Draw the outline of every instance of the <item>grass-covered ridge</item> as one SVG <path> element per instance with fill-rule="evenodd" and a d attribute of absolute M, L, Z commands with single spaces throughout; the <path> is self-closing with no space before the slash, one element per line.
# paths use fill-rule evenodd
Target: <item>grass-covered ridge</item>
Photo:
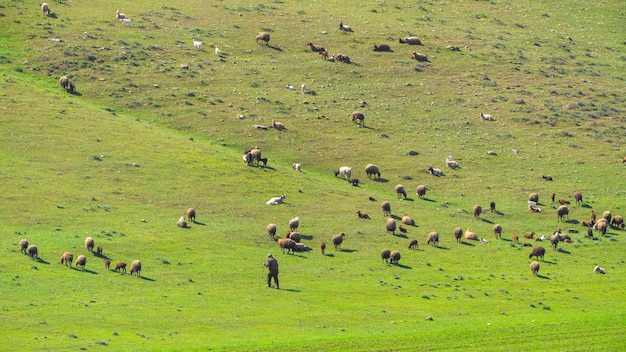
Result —
<path fill-rule="evenodd" d="M 624 232 L 613 228 L 597 240 L 586 239 L 580 222 L 588 220 L 590 210 L 624 215 L 625 60 L 623 4 L 617 1 L 594 3 L 530 1 L 518 4 L 496 1 L 347 3 L 337 1 L 209 2 L 50 2 L 53 16 L 43 17 L 36 2 L 13 1 L 0 5 L 0 105 L 3 113 L 0 134 L 0 249 L 1 308 L 0 345 L 15 350 L 408 350 L 531 350 L 540 342 L 544 350 L 615 350 L 624 345 Z M 71 270 L 57 263 L 64 250 L 84 255 L 83 240 L 91 235 L 112 262 L 142 260 L 142 279 L 106 271 L 101 259 L 88 254 L 87 271 Z M 548 248 L 537 279 L 529 271 L 529 248 L 511 245 L 511 234 L 550 234 L 558 228 L 579 230 L 558 252 Z M 277 223 L 279 235 L 284 237 L 289 219 L 299 215 L 304 242 L 312 251 L 285 256 L 264 231 L 267 223 Z M 379 202 L 390 200 L 394 216 L 411 215 L 418 223 L 405 234 L 387 235 Z M 281 291 L 266 289 L 263 262 L 269 251 L 280 261 Z M 269 159 L 269 168 L 245 167 L 240 152 L 257 145 Z M 324 45 L 331 53 L 347 53 L 353 64 L 329 63 L 308 49 L 306 42 Z M 452 234 L 454 227 L 470 228 L 491 243 L 455 244 Z M 318 245 L 342 230 L 346 235 L 343 249 L 322 257 Z M 569 222 L 558 224 L 550 193 L 571 201 Z M 18 243 L 23 237 L 39 246 L 41 260 L 34 262 L 19 254 Z M 349 164 L 361 185 L 356 188 L 333 177 L 333 169 Z M 401 250 L 400 267 L 382 264 L 378 253 L 385 247 Z M 175 221 L 190 207 L 196 207 L 198 224 L 179 230 Z M 62 93 L 57 80 L 66 74 L 76 83 L 78 94 Z M 487 208 L 494 200 L 501 215 L 486 211 L 478 221 L 470 213 L 475 203 Z M 529 214 L 526 204 L 530 192 L 539 192 L 541 213 Z M 369 181 L 363 172 L 367 162 L 379 165 L 383 176 Z M 407 34 L 421 37 L 425 46 L 405 46 L 396 41 Z M 363 111 L 367 128 L 357 128 L 348 117 L 353 110 Z M 253 125 L 269 125 L 272 119 L 285 123 L 287 131 L 257 129 Z M 439 231 L 441 248 L 426 247 L 426 234 Z M 410 200 L 397 200 L 393 189 L 399 182 L 407 188 Z M 253 42 L 259 31 L 271 32 L 270 47 Z M 285 192 L 286 204 L 270 208 L 265 201 Z M 133 20 L 127 28 L 113 18 L 117 8 Z M 443 159 L 450 154 L 461 164 L 461 170 L 446 169 Z M 447 176 L 435 179 L 426 172 L 429 165 L 443 169 Z M 493 240 L 492 226 L 498 222 L 504 229 L 504 240 Z M 372 53 L 375 43 L 390 43 L 392 53 Z M 430 56 L 427 64 L 408 59 L 413 50 Z M 582 191 L 585 203 L 578 207 L 571 196 L 574 190 Z M 417 199 L 415 187 L 427 184 L 426 200 Z M 298 89 L 303 82 L 318 94 L 304 96 Z M 355 28 L 353 34 L 338 31 L 338 21 Z M 497 122 L 479 121 L 479 112 L 493 114 Z M 418 252 L 406 248 L 413 237 L 421 242 Z M 193 50 L 192 37 L 203 41 L 203 51 Z M 356 209 L 370 213 L 372 220 L 357 219 Z M 606 268 L 608 276 L 593 274 L 595 264 Z M 291 169 L 292 162 L 302 162 L 302 174 Z M 221 61 L 213 52 L 216 44 L 224 54 Z"/>

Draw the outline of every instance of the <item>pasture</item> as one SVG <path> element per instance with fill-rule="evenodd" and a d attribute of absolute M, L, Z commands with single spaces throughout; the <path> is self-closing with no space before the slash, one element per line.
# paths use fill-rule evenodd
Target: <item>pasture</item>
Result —
<path fill-rule="evenodd" d="M 3 113 L 0 134 L 0 282 L 0 344 L 9 350 L 288 351 L 532 350 L 617 350 L 626 344 L 624 231 L 611 225 L 604 236 L 585 237 L 590 210 L 625 216 L 626 56 L 623 3 L 464 1 L 449 2 L 377 1 L 353 3 L 339 1 L 199 2 L 54 1 L 45 17 L 38 2 L 10 0 L 0 5 L 0 105 Z M 285 238 L 290 218 L 298 216 L 306 252 L 284 253 L 265 231 L 268 223 L 278 224 L 277 237 Z M 398 226 L 404 213 L 416 220 L 405 232 L 387 233 L 381 203 L 388 200 Z M 281 290 L 265 288 L 267 253 L 273 253 L 280 265 Z M 553 250 L 549 242 L 523 238 L 523 234 L 550 235 L 558 229 L 573 239 Z M 309 42 L 324 46 L 331 55 L 346 54 L 352 63 L 329 62 L 305 45 Z M 245 166 L 242 151 L 258 146 L 268 166 Z M 60 265 L 59 260 L 64 251 L 88 257 L 85 269 Z M 540 245 L 547 249 L 536 278 L 529 269 L 531 248 Z M 402 252 L 398 266 L 384 263 L 379 256 L 383 247 Z M 551 194 L 570 203 L 568 217 L 559 222 Z M 19 241 L 24 238 L 40 249 L 35 261 L 20 253 Z M 454 241 L 455 227 L 474 231 L 482 241 Z M 190 206 L 197 210 L 196 221 L 181 229 L 175 224 Z M 351 166 L 357 187 L 333 175 L 340 166 Z M 104 268 L 103 259 L 129 264 L 127 275 Z M 103 254 L 87 253 L 84 238 L 93 237 Z M 380 178 L 367 178 L 364 167 L 371 162 L 380 167 Z M 75 92 L 64 92 L 58 83 L 66 75 L 76 86 Z M 537 191 L 539 213 L 528 211 L 528 196 Z M 439 247 L 428 246 L 425 239 L 430 231 L 439 232 Z M 130 263 L 139 258 L 143 266 L 140 276 L 130 276 Z M 335 250 L 330 238 L 341 231 L 346 234 L 340 250 Z M 398 38 L 417 35 L 424 45 L 400 44 Z M 393 188 L 404 184 L 408 198 L 399 200 Z M 350 121 L 354 110 L 364 114 L 363 126 Z M 272 36 L 268 44 L 253 39 L 263 30 Z M 286 194 L 284 204 L 269 206 L 265 201 Z M 133 21 L 123 25 L 114 15 L 118 9 Z M 374 44 L 389 44 L 392 52 L 373 52 Z M 428 56 L 427 63 L 410 59 L 413 51 Z M 424 200 L 415 195 L 418 184 L 428 187 Z M 495 223 L 504 228 L 501 241 L 492 234 Z M 446 167 L 447 155 L 459 163 L 459 170 Z M 430 176 L 428 167 L 440 168 L 446 176 Z M 476 203 L 484 210 L 477 219 L 471 213 Z M 286 130 L 271 129 L 272 120 L 285 124 Z M 573 200 L 574 190 L 582 191 L 582 205 Z M 592 272 L 596 264 L 607 270 L 606 276 Z M 532 247 L 513 243 L 513 233 Z M 419 249 L 408 249 L 409 240 L 418 239 Z M 359 219 L 355 211 L 367 212 L 371 219 Z M 480 113 L 491 114 L 495 121 L 481 120 Z M 292 169 L 292 163 L 302 163 L 302 173 Z M 340 21 L 354 32 L 339 31 Z M 301 92 L 302 83 L 315 94 Z M 325 241 L 326 256 L 318 248 Z"/>

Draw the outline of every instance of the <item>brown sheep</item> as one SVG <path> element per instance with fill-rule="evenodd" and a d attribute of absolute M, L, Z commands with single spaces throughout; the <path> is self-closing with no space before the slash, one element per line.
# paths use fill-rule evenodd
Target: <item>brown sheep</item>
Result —
<path fill-rule="evenodd" d="M 562 205 L 557 208 L 558 221 L 564 221 L 564 219 L 568 216 L 569 212 L 568 206 Z"/>
<path fill-rule="evenodd" d="M 501 239 L 502 237 L 502 226 L 499 224 L 495 224 L 493 228 L 494 236 L 495 234 L 496 239 Z"/>
<path fill-rule="evenodd" d="M 408 248 L 411 249 L 418 249 L 418 240 L 416 239 L 414 239 L 410 241 Z"/>
<path fill-rule="evenodd" d="M 370 217 L 367 213 L 363 212 L 361 212 L 360 210 L 356 212 L 358 216 L 359 219 L 370 219 Z"/>
<path fill-rule="evenodd" d="M 607 226 L 608 223 L 606 221 L 600 220 L 594 226 L 594 227 L 597 231 L 601 233 L 602 237 L 603 236 L 606 234 Z"/>
<path fill-rule="evenodd" d="M 411 45 L 422 45 L 422 43 L 420 39 L 418 37 L 408 36 L 409 37 L 399 38 L 399 43 L 403 43 Z"/>
<path fill-rule="evenodd" d="M 564 199 L 560 199 L 556 202 L 560 205 L 567 205 L 572 204 L 567 200 Z"/>
<path fill-rule="evenodd" d="M 385 201 L 381 203 L 381 207 L 383 211 L 385 217 L 391 216 L 391 206 L 389 202 L 387 201 Z"/>
<path fill-rule="evenodd" d="M 543 241 L 543 239 L 539 237 L 534 239 L 536 241 Z"/>
<path fill-rule="evenodd" d="M 478 204 L 473 207 L 472 215 L 478 220 L 482 212 L 482 207 Z"/>
<path fill-rule="evenodd" d="M 576 204 L 579 205 L 581 205 L 583 202 L 583 197 L 581 192 L 577 190 L 577 191 L 574 192 L 574 199 L 576 200 Z"/>
<path fill-rule="evenodd" d="M 513 234 L 512 237 L 512 239 L 513 243 L 518 244 L 519 244 L 519 236 L 517 234 Z"/>
<path fill-rule="evenodd" d="M 110 263 L 111 263 L 109 259 L 104 259 L 103 262 L 104 262 L 105 268 L 106 270 L 110 270 Z"/>
<path fill-rule="evenodd" d="M 342 244 L 345 233 L 341 232 L 332 237 L 332 241 L 335 248 L 335 250 L 340 249 Z"/>
<path fill-rule="evenodd" d="M 118 262 L 116 265 L 114 270 L 120 272 L 126 273 L 126 268 L 127 264 L 124 262 Z"/>
<path fill-rule="evenodd" d="M 419 62 L 428 62 L 428 57 L 425 55 L 420 53 L 414 52 L 411 55 L 411 59 L 417 60 Z"/>
<path fill-rule="evenodd" d="M 426 193 L 427 189 L 425 185 L 419 185 L 416 190 L 416 193 L 420 199 L 423 199 Z"/>
<path fill-rule="evenodd" d="M 464 234 L 464 238 L 470 240 L 478 240 L 477 234 L 472 231 L 472 230 L 468 228 Z"/>
<path fill-rule="evenodd" d="M 549 239 L 554 251 L 555 249 L 556 251 L 559 242 L 561 241 L 561 237 L 559 232 L 556 232 L 554 235 L 550 236 L 551 237 Z"/>
<path fill-rule="evenodd" d="M 289 232 L 286 234 L 286 238 L 290 239 L 296 242 L 296 243 L 300 243 L 301 241 L 301 234 L 298 232 L 292 231 L 294 232 Z"/>
<path fill-rule="evenodd" d="M 603 213 L 602 218 L 606 220 L 608 224 L 609 223 L 611 222 L 612 216 L 611 212 L 607 210 Z"/>
<path fill-rule="evenodd" d="M 322 255 L 326 255 L 325 254 L 326 245 L 325 242 L 323 242 L 320 244 L 320 248 Z"/>
<path fill-rule="evenodd" d="M 344 63 L 349 64 L 351 63 L 350 59 L 347 55 L 343 54 L 339 53 L 341 54 L 336 54 L 335 57 L 336 61 Z"/>
<path fill-rule="evenodd" d="M 537 276 L 538 272 L 540 268 L 540 264 L 538 262 L 534 261 L 530 264 L 530 268 L 534 276 Z"/>
<path fill-rule="evenodd" d="M 276 235 L 277 228 L 276 224 L 271 223 L 267 225 L 266 229 L 268 233 L 268 235 L 272 238 L 270 239 L 274 239 L 275 233 Z"/>
<path fill-rule="evenodd" d="M 381 177 L 381 174 L 379 170 L 378 166 L 377 166 L 373 164 L 368 164 L 365 169 L 366 175 L 369 177 L 367 178 L 371 178 L 371 176 L 376 175 L 378 179 L 379 178 Z"/>
<path fill-rule="evenodd" d="M 328 52 L 324 50 L 324 51 L 319 52 L 317 53 L 321 55 L 323 60 L 328 60 L 328 56 L 329 54 Z"/>
<path fill-rule="evenodd" d="M 310 42 L 309 42 L 305 44 L 309 46 L 310 46 L 311 50 L 315 52 L 320 52 L 325 51 L 325 49 L 324 47 L 320 45 L 316 45 Z"/>
<path fill-rule="evenodd" d="M 135 272 L 137 276 L 138 278 L 142 269 L 142 267 L 141 262 L 138 260 L 134 260 L 131 264 L 130 273 L 132 276 Z"/>
<path fill-rule="evenodd" d="M 186 212 L 187 219 L 190 223 L 191 222 L 195 223 L 196 213 L 194 208 L 189 208 Z"/>
<path fill-rule="evenodd" d="M 415 226 L 415 222 L 409 215 L 405 213 L 402 219 L 402 223 L 411 226 Z"/>
<path fill-rule="evenodd" d="M 405 200 L 407 196 L 407 194 L 404 186 L 400 184 L 399 184 L 395 186 L 395 191 L 397 195 L 398 198 L 401 198 L 402 195 Z"/>
<path fill-rule="evenodd" d="M 454 235 L 457 243 L 461 243 L 461 239 L 463 235 L 463 231 L 461 227 L 456 227 L 454 231 Z"/>
<path fill-rule="evenodd" d="M 586 222 L 588 221 L 582 221 L 581 225 L 585 227 L 590 227 L 594 225 L 596 223 L 594 222 L 590 222 L 592 221 Z"/>
<path fill-rule="evenodd" d="M 24 239 L 23 239 L 19 241 L 20 253 L 27 254 L 27 249 L 29 245 L 28 240 Z"/>
<path fill-rule="evenodd" d="M 351 119 L 353 123 L 356 123 L 362 126 L 366 126 L 364 124 L 364 118 L 365 118 L 364 114 L 358 111 L 354 111 L 351 115 Z"/>
<path fill-rule="evenodd" d="M 60 263 L 63 264 L 67 265 L 70 267 L 71 267 L 73 260 L 73 254 L 70 252 L 64 252 L 61 257 L 60 259 Z"/>
<path fill-rule="evenodd" d="M 293 252 L 293 250 L 295 247 L 296 242 L 293 240 L 289 238 L 280 238 L 279 240 L 278 238 L 278 243 L 281 249 L 281 252 L 284 253 L 284 249 L 286 249 L 288 250 L 287 254 L 290 254 L 288 253 Z"/>
<path fill-rule="evenodd" d="M 295 217 L 290 220 L 288 224 L 291 231 L 296 231 L 299 226 L 299 217 Z"/>
<path fill-rule="evenodd" d="M 59 80 L 59 82 L 63 90 L 66 91 L 69 89 L 70 80 L 69 79 L 67 76 L 62 76 Z"/>
<path fill-rule="evenodd" d="M 94 245 L 94 241 L 92 237 L 87 237 L 85 240 L 84 244 L 87 251 L 92 252 L 93 252 Z"/>
<path fill-rule="evenodd" d="M 38 258 L 38 247 L 35 245 L 29 245 L 26 250 L 27 254 L 31 257 L 32 260 L 34 260 Z"/>
<path fill-rule="evenodd" d="M 539 197 L 538 193 L 531 193 L 529 196 L 528 200 L 531 202 L 533 202 L 538 203 L 539 199 Z"/>
<path fill-rule="evenodd" d="M 592 223 L 595 223 L 596 219 L 596 214 L 592 209 L 590 212 L 590 219 Z"/>
<path fill-rule="evenodd" d="M 534 232 L 531 232 L 524 235 L 524 237 L 528 239 L 532 239 L 533 238 L 535 234 Z"/>
<path fill-rule="evenodd" d="M 391 251 L 389 249 L 385 248 L 381 251 L 381 256 L 382 260 L 387 264 L 390 257 Z"/>
<path fill-rule="evenodd" d="M 551 198 L 551 202 L 554 203 L 555 202 L 555 198 L 556 194 L 554 193 L 552 193 Z"/>
<path fill-rule="evenodd" d="M 526 242 L 522 245 L 525 247 L 530 247 L 533 245 L 530 243 Z"/>
<path fill-rule="evenodd" d="M 611 221 L 611 225 L 615 226 L 617 228 L 624 224 L 624 220 L 622 216 L 618 215 L 615 215 Z"/>
<path fill-rule="evenodd" d="M 390 52 L 392 51 L 389 45 L 387 44 L 378 44 L 374 45 L 373 51 L 378 52 Z"/>
<path fill-rule="evenodd" d="M 386 224 L 386 228 L 387 232 L 391 232 L 394 236 L 395 234 L 396 227 L 396 223 L 395 221 L 392 217 L 388 217 Z"/>
<path fill-rule="evenodd" d="M 86 261 L 86 257 L 83 255 L 79 255 L 76 260 L 74 264 L 77 268 L 78 267 L 80 266 L 83 270 L 85 269 Z"/>
<path fill-rule="evenodd" d="M 537 260 L 541 259 L 543 262 L 545 253 L 545 248 L 538 246 L 539 247 L 535 247 L 531 252 L 529 256 L 529 258 L 530 260 L 533 256 L 537 258 Z"/>
<path fill-rule="evenodd" d="M 433 247 L 438 247 L 438 244 L 439 236 L 437 232 L 433 231 L 428 234 L 427 241 L 427 245 L 431 244 L 432 242 Z"/>
<path fill-rule="evenodd" d="M 258 43 L 259 39 L 260 40 L 266 44 L 267 46 L 270 40 L 270 34 L 266 32 L 261 32 L 255 37 L 255 41 Z"/>
<path fill-rule="evenodd" d="M 103 247 L 102 246 L 98 246 L 96 252 L 96 253 L 98 256 L 102 256 L 103 251 Z"/>
<path fill-rule="evenodd" d="M 400 260 L 401 256 L 399 251 L 392 251 L 390 254 L 390 263 L 393 265 L 398 265 L 398 261 Z"/>

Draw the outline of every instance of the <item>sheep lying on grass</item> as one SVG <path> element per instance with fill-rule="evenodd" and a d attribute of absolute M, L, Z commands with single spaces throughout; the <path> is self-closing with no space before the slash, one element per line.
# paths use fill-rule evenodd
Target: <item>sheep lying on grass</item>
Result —
<path fill-rule="evenodd" d="M 176 225 L 181 228 L 187 228 L 188 226 L 187 222 L 185 220 L 185 216 L 181 216 L 177 222 L 177 224 Z"/>
<path fill-rule="evenodd" d="M 447 156 L 445 160 L 447 166 L 452 169 L 459 169 L 460 167 L 458 163 L 452 159 L 452 156 Z"/>
<path fill-rule="evenodd" d="M 387 44 L 375 44 L 373 50 L 373 51 L 378 52 L 390 52 L 392 51 L 389 45 Z"/>
<path fill-rule="evenodd" d="M 121 25 L 130 26 L 132 22 L 132 20 L 127 18 L 126 18 L 124 19 L 120 19 L 120 22 L 123 24 Z"/>
<path fill-rule="evenodd" d="M 493 117 L 492 115 L 488 114 L 486 114 L 480 113 L 480 116 L 483 121 L 496 121 Z"/>
<path fill-rule="evenodd" d="M 279 197 L 276 197 L 272 198 L 265 203 L 268 205 L 275 205 L 282 204 L 287 195 L 284 194 Z"/>
<path fill-rule="evenodd" d="M 421 40 L 417 37 L 411 36 L 406 36 L 408 37 L 400 38 L 399 39 L 399 43 L 403 43 L 411 45 L 422 45 L 422 44 Z"/>
<path fill-rule="evenodd" d="M 120 12 L 119 10 L 120 9 L 116 10 L 116 17 L 114 18 L 119 19 L 125 19 L 126 17 L 126 15 L 125 14 Z"/>
<path fill-rule="evenodd" d="M 301 168 L 302 164 L 300 163 L 292 163 L 292 168 L 298 172 L 301 172 Z"/>
<path fill-rule="evenodd" d="M 594 272 L 598 274 L 606 274 L 605 268 L 604 270 L 603 268 L 599 266 L 595 266 L 594 268 Z"/>
<path fill-rule="evenodd" d="M 478 240 L 478 238 L 477 234 L 472 231 L 472 230 L 468 228 L 464 234 L 464 238 L 470 240 Z"/>
<path fill-rule="evenodd" d="M 414 52 L 411 55 L 411 59 L 415 60 L 419 62 L 428 62 L 428 57 L 425 55 L 420 53 Z"/>
<path fill-rule="evenodd" d="M 370 219 L 370 217 L 367 213 L 363 212 L 362 213 L 359 209 L 356 213 L 357 213 L 358 219 Z"/>
<path fill-rule="evenodd" d="M 415 226 L 415 222 L 413 218 L 411 217 L 406 213 L 405 213 L 401 221 L 404 224 L 412 226 Z"/>
<path fill-rule="evenodd" d="M 445 175 L 442 170 L 437 168 L 433 168 L 432 166 L 429 166 L 428 170 L 430 174 L 437 177 L 441 176 L 445 176 Z"/>
<path fill-rule="evenodd" d="M 286 128 L 284 124 L 280 122 L 278 122 L 273 119 L 272 118 L 271 124 L 272 128 L 274 128 L 278 130 L 286 130 Z"/>

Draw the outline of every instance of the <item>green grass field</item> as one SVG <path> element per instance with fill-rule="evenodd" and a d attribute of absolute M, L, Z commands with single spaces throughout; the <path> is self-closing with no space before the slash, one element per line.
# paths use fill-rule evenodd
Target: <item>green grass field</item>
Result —
<path fill-rule="evenodd" d="M 0 351 L 106 351 L 529 351 L 617 351 L 626 346 L 624 231 L 610 226 L 605 236 L 585 237 L 589 211 L 626 216 L 624 145 L 626 141 L 626 54 L 623 3 L 461 1 L 451 2 L 376 1 L 357 4 L 337 1 L 208 2 L 50 1 L 51 15 L 43 16 L 36 1 L 9 1 L 0 4 L 0 104 L 3 122 L 0 131 L 0 282 Z M 546 247 L 538 278 L 531 275 L 529 249 L 510 241 L 513 234 L 551 235 L 558 228 L 572 237 L 572 243 L 561 243 L 555 252 L 549 242 L 521 241 Z M 266 224 L 276 223 L 279 237 L 285 237 L 290 219 L 298 215 L 306 252 L 285 255 L 266 233 Z M 407 213 L 417 222 L 404 233 L 388 234 L 380 203 L 389 200 L 397 223 Z M 140 278 L 104 269 L 103 258 L 112 262 L 141 260 L 143 267 Z M 280 263 L 281 290 L 265 288 L 267 253 L 273 253 Z M 352 64 L 326 62 L 305 43 L 323 44 L 331 54 L 346 53 Z M 85 270 L 62 266 L 58 260 L 64 251 L 88 256 Z M 245 166 L 241 151 L 259 146 L 269 166 Z M 453 229 L 471 229 L 490 243 L 454 242 Z M 356 188 L 334 176 L 333 171 L 346 164 L 361 182 Z M 551 194 L 571 202 L 567 221 L 559 223 Z M 40 248 L 38 261 L 20 254 L 18 243 L 23 237 Z M 197 210 L 197 222 L 182 230 L 175 223 L 189 206 Z M 400 265 L 385 264 L 379 257 L 383 247 L 401 251 Z M 83 242 L 90 235 L 104 249 L 102 258 L 86 252 Z M 65 74 L 77 85 L 75 94 L 63 92 L 58 82 Z M 380 166 L 382 177 L 369 180 L 363 168 L 371 162 Z M 541 213 L 528 212 L 528 195 L 537 191 Z M 424 46 L 398 44 L 398 37 L 420 36 Z M 350 122 L 350 114 L 357 109 L 365 114 L 365 128 Z M 333 248 L 331 238 L 340 231 L 347 235 L 340 251 Z M 438 249 L 425 243 L 430 231 L 441 234 Z M 284 123 L 288 130 L 260 129 L 255 125 L 270 126 L 272 119 Z M 127 27 L 113 17 L 117 8 L 133 20 Z M 407 187 L 408 198 L 400 201 L 393 190 L 398 183 Z M 253 40 L 261 30 L 271 33 L 269 46 Z M 286 193 L 285 205 L 268 206 L 265 201 Z M 462 168 L 452 171 L 443 161 L 450 154 Z M 377 43 L 389 43 L 393 52 L 372 52 Z M 429 63 L 409 59 L 413 51 L 428 55 Z M 493 224 L 503 225 L 503 240 L 494 239 Z M 429 187 L 424 200 L 414 193 L 420 183 Z M 339 20 L 355 29 L 351 34 L 338 31 Z M 428 166 L 443 169 L 445 177 L 430 176 Z M 485 210 L 478 220 L 471 215 L 475 203 Z M 480 121 L 480 112 L 492 114 L 497 121 Z M 582 191 L 584 204 L 574 202 L 573 191 Z M 410 238 L 419 240 L 419 250 L 407 249 Z M 356 210 L 367 212 L 372 219 L 357 219 Z M 606 269 L 607 276 L 593 273 L 596 264 Z M 194 50 L 192 39 L 203 41 L 203 50 Z M 317 94 L 302 94 L 302 83 Z M 326 256 L 318 250 L 321 242 L 327 243 Z M 302 162 L 301 174 L 291 167 Z M 492 200 L 498 212 L 488 211 Z"/>

